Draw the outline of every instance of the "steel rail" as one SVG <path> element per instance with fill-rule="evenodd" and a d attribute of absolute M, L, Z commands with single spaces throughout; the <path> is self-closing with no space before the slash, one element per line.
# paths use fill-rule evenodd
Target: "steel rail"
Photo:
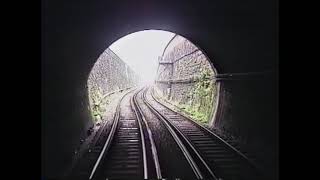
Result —
<path fill-rule="evenodd" d="M 164 119 L 173 127 L 174 127 L 174 128 L 188 144 L 189 146 L 194 152 L 200 160 L 203 165 L 204 165 L 206 169 L 212 177 L 213 178 L 216 180 L 218 180 L 218 178 L 214 173 L 213 171 L 206 162 L 200 154 L 196 149 L 185 135 L 181 132 L 179 128 L 175 127 L 177 126 L 173 124 L 167 117 L 163 115 L 159 112 L 158 112 L 163 118 Z M 144 98 L 147 102 L 146 96 L 144 96 Z M 153 108 L 157 111 L 154 107 Z"/>
<path fill-rule="evenodd" d="M 133 95 L 132 99 L 134 107 L 134 109 L 133 109 L 139 122 L 141 122 L 140 121 L 144 123 L 147 130 L 149 139 L 150 141 L 152 153 L 152 155 L 155 167 L 157 176 L 157 179 L 162 179 L 162 177 L 160 165 L 158 156 L 157 151 L 153 137 L 151 130 L 147 122 L 143 113 L 142 112 L 141 107 L 140 107 L 136 98 L 136 96 L 144 89 L 142 89 Z"/>
<path fill-rule="evenodd" d="M 120 100 L 117 106 L 115 114 L 113 119 L 114 119 L 111 130 L 106 141 L 102 150 L 93 168 L 89 177 L 89 180 L 91 180 L 93 177 L 100 163 L 102 158 L 105 156 L 105 152 L 109 149 L 115 133 L 117 128 L 120 117 L 120 105 L 123 99 L 126 95 L 136 89 L 132 89 L 124 94 Z"/>
<path fill-rule="evenodd" d="M 167 109 L 168 109 L 180 115 L 188 120 L 197 126 L 201 129 L 208 133 L 214 137 L 219 140 L 233 151 L 236 153 L 246 161 L 255 169 L 259 172 L 261 173 L 262 172 L 260 167 L 245 155 L 230 144 L 226 141 L 224 140 L 213 132 L 211 131 L 206 127 L 200 124 L 191 118 L 179 112 L 173 110 L 168 107 L 154 96 L 154 91 L 155 90 L 151 91 L 151 95 L 154 100 Z"/>
<path fill-rule="evenodd" d="M 133 101 L 133 96 L 130 100 L 131 104 L 131 107 L 133 111 L 134 111 L 137 118 L 138 123 L 140 131 L 140 135 L 142 147 L 143 160 L 144 174 L 144 179 L 148 179 L 148 169 L 146 153 L 146 147 L 144 137 L 143 127 L 141 123 L 141 120 L 138 115 L 135 109 L 135 105 Z"/>
<path fill-rule="evenodd" d="M 145 94 L 143 94 L 143 100 L 144 102 L 147 106 L 165 125 L 172 136 L 176 142 L 178 146 L 179 146 L 188 162 L 197 178 L 198 179 L 202 179 L 204 178 L 198 166 L 192 157 L 187 149 L 178 136 L 175 132 L 170 125 L 158 111 L 153 107 L 151 105 L 145 98 Z"/>

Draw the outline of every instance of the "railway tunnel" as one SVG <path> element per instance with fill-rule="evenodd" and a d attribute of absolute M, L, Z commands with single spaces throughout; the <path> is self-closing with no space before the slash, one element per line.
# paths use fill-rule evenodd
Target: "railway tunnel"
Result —
<path fill-rule="evenodd" d="M 43 48 L 42 69 L 42 96 L 43 100 L 42 109 L 42 175 L 48 178 L 58 179 L 62 177 L 71 161 L 72 154 L 79 143 L 79 139 L 85 135 L 92 122 L 90 117 L 87 87 L 87 82 L 91 69 L 102 52 L 111 44 L 118 39 L 133 32 L 150 29 L 156 29 L 174 32 L 185 37 L 203 50 L 212 62 L 213 66 L 217 69 L 220 84 L 219 97 L 215 121 L 211 126 L 227 130 L 240 137 L 245 137 L 249 143 L 257 142 L 261 143 L 273 153 L 274 174 L 277 174 L 278 128 L 278 26 L 277 21 L 278 12 L 277 1 L 249 1 L 199 2 L 193 1 L 185 2 L 171 1 L 173 2 L 138 1 L 134 3 L 126 2 L 107 2 L 55 1 L 45 0 L 42 4 L 42 44 Z"/>

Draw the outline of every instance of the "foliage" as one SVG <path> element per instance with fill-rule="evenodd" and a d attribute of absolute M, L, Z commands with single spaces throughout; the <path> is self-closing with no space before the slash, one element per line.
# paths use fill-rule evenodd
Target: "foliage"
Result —
<path fill-rule="evenodd" d="M 106 110 L 106 107 L 109 102 L 110 101 L 106 98 L 105 98 L 102 90 L 100 87 L 97 89 L 91 89 L 89 96 L 91 101 L 91 111 L 93 120 L 96 122 L 102 119 L 103 116 Z"/>
<path fill-rule="evenodd" d="M 212 75 L 212 73 L 211 69 L 204 69 L 198 78 L 193 90 L 187 96 L 187 98 L 191 100 L 188 104 L 179 102 L 173 103 L 177 106 L 182 109 L 186 112 L 194 119 L 199 122 L 203 124 L 208 124 L 208 123 L 212 116 L 212 112 L 213 105 L 215 101 L 216 96 L 216 89 L 215 82 L 211 79 Z"/>

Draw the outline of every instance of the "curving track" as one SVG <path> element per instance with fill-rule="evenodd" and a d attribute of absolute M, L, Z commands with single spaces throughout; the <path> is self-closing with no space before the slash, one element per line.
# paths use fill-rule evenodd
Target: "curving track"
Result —
<path fill-rule="evenodd" d="M 177 178 L 186 179 L 242 180 L 260 180 L 264 179 L 262 175 L 251 161 L 247 157 L 217 136 L 206 128 L 181 114 L 172 110 L 159 101 L 147 87 L 134 92 L 129 92 L 119 101 L 110 132 L 101 135 L 99 155 L 92 166 L 90 173 L 86 179 L 100 180 L 101 179 L 159 179 L 166 178 L 173 179 Z"/>
<path fill-rule="evenodd" d="M 151 107 L 161 115 L 165 121 L 169 123 L 186 143 L 203 164 L 206 164 L 206 170 L 211 171 L 210 173 L 214 179 L 220 178 L 226 180 L 248 180 L 265 179 L 258 169 L 255 164 L 251 162 L 248 158 L 229 144 L 223 140 L 203 126 L 188 118 L 179 113 L 172 110 L 156 99 L 151 91 L 146 90 L 144 97 Z"/>
<path fill-rule="evenodd" d="M 202 179 L 203 176 L 197 164 L 190 154 L 190 153 L 185 146 L 178 136 L 170 126 L 162 121 L 159 116 L 152 111 L 144 101 L 142 97 L 143 95 L 143 90 L 142 92 L 137 94 L 139 106 L 141 110 L 144 115 L 145 123 L 149 126 L 153 136 L 155 140 L 155 146 L 158 152 L 159 162 L 161 165 L 161 170 L 163 178 L 168 178 L 172 179 L 176 178 L 189 179 Z"/>
<path fill-rule="evenodd" d="M 89 179 L 93 179 L 97 180 L 109 178 L 114 179 L 144 179 L 148 178 L 148 173 L 146 161 L 145 147 L 144 136 L 140 121 L 136 117 L 132 108 L 130 101 L 130 96 L 126 95 L 120 102 L 117 109 L 112 128 L 105 143 L 104 148 L 100 153 L 99 157 L 96 162 L 94 166 L 90 175 Z"/>

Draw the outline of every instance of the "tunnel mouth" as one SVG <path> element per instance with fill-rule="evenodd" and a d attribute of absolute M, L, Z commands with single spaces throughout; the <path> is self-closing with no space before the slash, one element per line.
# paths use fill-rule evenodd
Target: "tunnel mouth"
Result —
<path fill-rule="evenodd" d="M 124 36 L 112 43 L 98 58 L 92 68 L 88 77 L 87 83 L 89 103 L 89 108 L 91 118 L 95 125 L 105 121 L 108 109 L 112 109 L 112 103 L 126 91 L 132 88 L 139 87 L 147 85 L 152 87 L 155 96 L 168 105 L 180 112 L 204 125 L 212 125 L 215 119 L 217 108 L 220 87 L 219 82 L 214 79 L 217 72 L 212 62 L 203 50 L 185 37 L 168 31 L 150 29 L 135 32 Z"/>

